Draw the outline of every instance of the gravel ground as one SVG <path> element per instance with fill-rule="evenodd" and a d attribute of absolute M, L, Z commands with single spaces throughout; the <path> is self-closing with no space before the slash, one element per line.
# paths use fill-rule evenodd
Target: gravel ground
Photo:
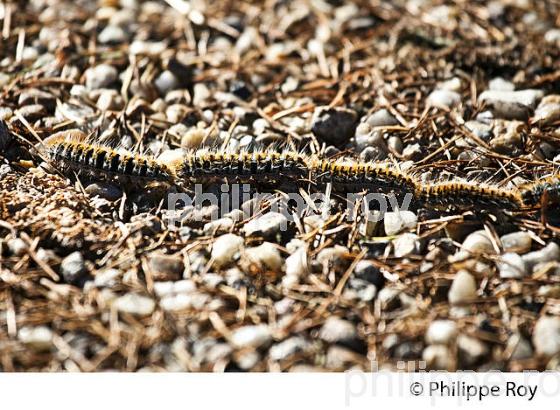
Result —
<path fill-rule="evenodd" d="M 511 212 L 413 206 L 375 222 L 358 212 L 352 222 L 344 198 L 333 191 L 327 212 L 317 213 L 308 205 L 290 220 L 270 207 L 283 194 L 271 187 L 251 187 L 273 197 L 248 203 L 216 220 L 216 206 L 170 210 L 166 195 L 190 187 L 140 186 L 67 173 L 40 159 L 33 145 L 60 130 L 81 129 L 95 141 L 158 157 L 209 147 L 230 152 L 288 148 L 322 156 L 390 162 L 428 182 L 463 178 L 511 188 L 553 173 L 560 158 L 560 32 L 555 1 L 507 0 L 489 2 L 417 0 L 343 2 L 335 0 L 245 2 L 176 0 L 143 2 L 135 0 L 73 1 L 32 0 L 1 5 L 0 77 L 0 370 L 9 371 L 338 371 L 377 367 L 393 369 L 415 368 L 492 370 L 560 369 L 560 219 L 553 194 L 539 208 Z M 301 191 L 304 195 L 324 189 L 309 182 Z M 169 221 L 177 212 L 187 215 L 178 227 Z M 203 189 L 219 194 L 219 184 L 210 182 Z M 258 210 L 250 216 L 249 204 Z M 284 190 L 286 181 L 275 181 Z"/>

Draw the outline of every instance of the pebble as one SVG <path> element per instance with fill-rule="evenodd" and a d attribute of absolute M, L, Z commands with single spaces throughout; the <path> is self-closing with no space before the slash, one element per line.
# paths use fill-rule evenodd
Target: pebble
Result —
<path fill-rule="evenodd" d="M 159 76 L 153 81 L 155 86 L 161 94 L 166 95 L 170 91 L 179 87 L 179 81 L 175 75 L 169 70 L 164 70 L 166 71 L 161 72 Z"/>
<path fill-rule="evenodd" d="M 430 369 L 441 370 L 452 370 L 453 362 L 453 358 L 450 351 L 448 347 L 443 345 L 428 345 L 424 350 L 422 354 L 422 359 L 426 362 L 426 366 Z"/>
<path fill-rule="evenodd" d="M 158 56 L 165 51 L 167 47 L 164 42 L 157 42 L 136 40 L 131 43 L 128 50 L 131 55 L 139 55 Z"/>
<path fill-rule="evenodd" d="M 477 121 L 472 121 L 468 121 L 464 124 L 469 130 L 479 138 L 485 141 L 489 141 L 493 136 L 493 126 Z"/>
<path fill-rule="evenodd" d="M 551 357 L 559 353 L 560 353 L 560 317 L 544 316 L 537 321 L 534 330 L 532 340 L 536 350 L 537 354 L 547 357 Z"/>
<path fill-rule="evenodd" d="M 402 153 L 402 155 L 406 160 L 415 161 L 419 160 L 421 158 L 422 154 L 422 149 L 419 143 L 413 143 L 412 144 L 408 144 L 404 149 Z"/>
<path fill-rule="evenodd" d="M 227 217 L 225 217 L 206 223 L 203 228 L 204 235 L 213 235 L 225 233 L 230 232 L 234 225 L 235 224 L 233 220 Z"/>
<path fill-rule="evenodd" d="M 312 120 L 311 129 L 314 135 L 320 140 L 336 146 L 341 146 L 348 142 L 350 138 L 354 136 L 357 124 L 357 116 L 355 112 L 351 110 L 343 108 L 323 108 L 316 109 Z"/>
<path fill-rule="evenodd" d="M 512 360 L 522 360 L 531 358 L 533 356 L 534 352 L 530 342 L 518 333 L 514 333 L 508 340 L 507 345 L 507 349 L 512 352 L 511 357 Z"/>
<path fill-rule="evenodd" d="M 108 287 L 113 287 L 118 283 L 117 279 L 121 276 L 121 271 L 117 269 L 111 269 L 107 269 L 99 272 L 95 275 L 94 279 L 94 283 L 95 287 L 99 288 Z"/>
<path fill-rule="evenodd" d="M 413 233 L 402 233 L 398 238 L 393 241 L 394 251 L 395 257 L 404 257 L 413 254 L 419 254 L 421 246 L 419 236 Z"/>
<path fill-rule="evenodd" d="M 86 277 L 88 273 L 83 256 L 79 251 L 75 251 L 63 259 L 60 266 L 60 271 L 65 282 L 71 284 L 79 286 L 85 282 Z"/>
<path fill-rule="evenodd" d="M 211 95 L 210 91 L 206 85 L 202 83 L 196 83 L 193 87 L 193 105 L 196 107 L 203 105 L 210 97 Z"/>
<path fill-rule="evenodd" d="M 270 347 L 269 352 L 269 356 L 271 360 L 278 361 L 284 360 L 296 353 L 304 351 L 309 347 L 310 343 L 306 341 L 303 337 L 299 336 L 295 336 L 287 339 L 281 342 Z"/>
<path fill-rule="evenodd" d="M 477 297 L 477 286 L 475 278 L 468 272 L 464 270 L 459 270 L 456 274 L 449 291 L 448 296 L 449 302 L 452 304 L 459 304 L 466 303 L 473 300 Z"/>
<path fill-rule="evenodd" d="M 558 261 L 560 260 L 560 248 L 555 242 L 551 242 L 540 250 L 531 252 L 521 256 L 529 272 L 538 264 L 547 262 Z"/>
<path fill-rule="evenodd" d="M 493 113 L 497 118 L 526 121 L 530 115 L 532 110 L 544 94 L 541 90 L 526 89 L 528 90 L 512 91 L 488 90 L 481 93 L 478 99 L 479 102 L 486 102 Z"/>
<path fill-rule="evenodd" d="M 514 232 L 501 236 L 500 239 L 504 252 L 514 252 L 519 254 L 523 254 L 528 252 L 531 248 L 532 244 L 532 237 L 528 232 L 518 231 L 519 232 Z"/>
<path fill-rule="evenodd" d="M 153 288 L 155 294 L 159 297 L 167 296 L 177 294 L 186 294 L 191 293 L 196 291 L 196 284 L 192 280 L 188 280 L 170 281 L 162 281 L 154 282 Z"/>
<path fill-rule="evenodd" d="M 285 260 L 286 268 L 286 273 L 282 280 L 283 286 L 288 287 L 292 286 L 298 283 L 300 279 L 309 273 L 309 269 L 307 261 L 307 251 L 305 247 L 297 249 Z"/>
<path fill-rule="evenodd" d="M 126 42 L 128 39 L 128 35 L 126 31 L 121 27 L 113 25 L 108 25 L 99 33 L 98 37 L 98 41 L 102 44 L 118 44 Z"/>
<path fill-rule="evenodd" d="M 324 267 L 327 266 L 329 269 L 329 271 L 340 272 L 344 271 L 349 265 L 349 261 L 344 257 L 348 255 L 349 251 L 346 247 L 339 245 L 335 245 L 334 247 L 330 247 L 324 248 L 317 254 L 316 259 L 317 263 Z"/>
<path fill-rule="evenodd" d="M 385 233 L 388 236 L 394 235 L 404 230 L 408 230 L 415 229 L 417 225 L 417 217 L 415 213 L 409 211 L 403 210 L 405 211 L 393 212 L 389 212 L 385 213 L 383 220 L 384 225 Z"/>
<path fill-rule="evenodd" d="M 400 124 L 396 118 L 386 109 L 381 109 L 367 117 L 366 122 L 370 127 L 375 127 L 392 126 Z"/>
<path fill-rule="evenodd" d="M 28 246 L 25 241 L 24 241 L 20 238 L 12 238 L 7 241 L 7 246 L 12 255 L 17 256 L 19 257 L 24 255 L 27 251 L 28 250 Z"/>
<path fill-rule="evenodd" d="M 95 183 L 88 185 L 85 189 L 87 194 L 93 197 L 97 196 L 101 198 L 105 199 L 109 201 L 115 201 L 122 197 L 123 193 L 119 188 L 114 185 L 106 183 L 98 182 L 100 183 Z"/>
<path fill-rule="evenodd" d="M 174 294 L 162 297 L 159 304 L 163 310 L 173 312 L 184 310 L 189 308 L 200 309 L 204 308 L 204 305 L 211 299 L 208 295 L 200 293 L 184 294 L 186 293 L 181 293 L 177 294 Z"/>
<path fill-rule="evenodd" d="M 553 44 L 557 44 L 560 43 L 560 29 L 556 28 L 554 28 L 549 30 L 544 34 L 544 38 L 545 42 Z"/>
<path fill-rule="evenodd" d="M 281 269 L 283 264 L 283 260 L 277 247 L 269 242 L 264 242 L 264 243 L 256 247 L 246 249 L 245 253 L 249 260 L 258 265 L 269 269 L 273 271 L 279 272 Z"/>
<path fill-rule="evenodd" d="M 504 79 L 500 77 L 497 77 L 489 81 L 489 89 L 495 91 L 514 91 L 515 89 L 515 85 L 511 82 Z"/>
<path fill-rule="evenodd" d="M 50 350 L 53 346 L 53 338 L 54 334 L 50 328 L 46 326 L 25 326 L 20 328 L 18 332 L 18 340 L 20 341 L 28 347 L 36 351 L 41 352 Z"/>
<path fill-rule="evenodd" d="M 470 336 L 464 335 L 459 335 L 457 339 L 457 344 L 459 357 L 462 363 L 468 367 L 473 365 L 479 362 L 489 353 L 489 349 L 487 344 L 476 338 Z"/>
<path fill-rule="evenodd" d="M 528 271 L 527 267 L 524 261 L 521 256 L 516 253 L 506 253 L 501 256 L 500 260 L 497 265 L 501 279 L 520 279 L 527 275 Z"/>
<path fill-rule="evenodd" d="M 154 311 L 156 306 L 155 301 L 148 297 L 140 295 L 133 293 L 129 293 L 115 299 L 113 305 L 119 312 L 142 316 L 151 315 Z"/>
<path fill-rule="evenodd" d="M 538 106 L 531 120 L 532 123 L 537 123 L 542 126 L 543 125 L 548 125 L 557 121 L 560 120 L 560 104 L 556 103 L 551 103 L 547 104 L 542 104 Z"/>
<path fill-rule="evenodd" d="M 238 255 L 244 244 L 243 238 L 233 234 L 225 234 L 217 238 L 212 247 L 211 257 L 216 267 L 223 267 L 233 262 L 234 258 Z"/>
<path fill-rule="evenodd" d="M 168 255 L 160 253 L 153 253 L 148 256 L 148 262 L 149 268 L 154 280 L 158 281 L 163 280 L 177 280 L 182 279 L 185 268 L 182 257 Z"/>
<path fill-rule="evenodd" d="M 242 370 L 247 371 L 254 367 L 259 362 L 260 358 L 260 354 L 255 351 L 242 351 L 234 355 L 235 361 L 238 367 Z"/>
<path fill-rule="evenodd" d="M 258 348 L 269 343 L 272 339 L 271 329 L 266 325 L 262 324 L 260 325 L 251 325 L 238 328 L 232 331 L 230 341 L 236 348 L 240 349 L 249 347 Z"/>
<path fill-rule="evenodd" d="M 478 253 L 495 254 L 496 252 L 492 243 L 486 231 L 484 230 L 478 230 L 468 235 L 465 239 L 462 245 L 461 250 L 470 252 L 474 253 Z"/>
<path fill-rule="evenodd" d="M 189 149 L 195 149 L 201 146 L 206 136 L 206 132 L 204 130 L 197 128 L 191 128 L 182 136 L 181 141 L 181 147 Z"/>
<path fill-rule="evenodd" d="M 118 73 L 116 68 L 110 65 L 106 64 L 101 64 L 94 67 L 90 68 L 85 71 L 85 84 L 88 89 L 92 90 L 104 88 L 108 88 L 110 86 L 116 81 L 118 77 Z"/>
<path fill-rule="evenodd" d="M 351 341 L 357 337 L 357 331 L 355 326 L 352 322 L 332 316 L 325 321 L 319 332 L 319 338 L 326 342 L 330 343 L 345 342 Z"/>
<path fill-rule="evenodd" d="M 101 111 L 110 111 L 120 110 L 123 105 L 122 97 L 118 93 L 116 90 L 103 90 L 99 96 L 97 100 L 96 105 Z"/>
<path fill-rule="evenodd" d="M 403 152 L 404 146 L 401 138 L 397 136 L 390 136 L 387 141 L 387 145 L 390 151 L 395 152 L 398 154 L 400 154 Z"/>
<path fill-rule="evenodd" d="M 430 325 L 427 330 L 425 338 L 427 343 L 432 344 L 439 344 L 448 345 L 453 343 L 456 339 L 458 334 L 458 330 L 457 325 L 454 321 L 448 320 L 434 320 Z"/>
<path fill-rule="evenodd" d="M 427 105 L 434 107 L 448 109 L 460 104 L 461 100 L 461 96 L 458 92 L 442 89 L 436 89 L 428 96 L 427 101 Z"/>
<path fill-rule="evenodd" d="M 361 260 L 355 265 L 354 270 L 354 275 L 356 278 L 364 280 L 374 285 L 377 289 L 381 289 L 384 285 L 386 280 L 384 276 L 379 269 L 373 262 L 365 260 Z"/>
<path fill-rule="evenodd" d="M 261 216 L 251 220 L 243 226 L 242 230 L 246 236 L 261 236 L 265 238 L 270 238 L 275 237 L 279 232 L 287 230 L 288 219 L 283 214 L 276 212 L 269 212 Z"/>

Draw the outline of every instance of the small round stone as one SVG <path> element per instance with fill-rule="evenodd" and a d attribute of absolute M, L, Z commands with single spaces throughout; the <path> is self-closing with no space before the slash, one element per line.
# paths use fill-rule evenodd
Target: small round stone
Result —
<path fill-rule="evenodd" d="M 507 253 L 502 255 L 499 262 L 497 262 L 497 266 L 499 271 L 500 277 L 504 279 L 519 279 L 524 277 L 527 273 L 527 267 L 521 256 L 516 253 Z"/>
<path fill-rule="evenodd" d="M 354 324 L 346 320 L 341 319 L 337 317 L 329 317 L 325 322 L 319 332 L 319 337 L 326 342 L 330 343 L 345 342 L 349 341 L 357 337 L 357 332 L 356 328 Z"/>
<path fill-rule="evenodd" d="M 85 73 L 85 84 L 87 88 L 91 90 L 103 88 L 107 88 L 111 85 L 117 80 L 118 74 L 116 68 L 110 65 L 106 64 L 101 64 L 94 67 L 88 69 Z"/>
<path fill-rule="evenodd" d="M 513 232 L 502 236 L 500 239 L 503 248 L 505 252 L 514 252 L 519 254 L 523 254 L 528 252 L 531 248 L 532 244 L 532 239 L 531 235 L 527 232 L 520 231 L 518 232 Z"/>
<path fill-rule="evenodd" d="M 83 256 L 79 251 L 75 251 L 63 259 L 61 263 L 60 270 L 63 278 L 65 282 L 71 284 L 79 286 L 84 283 L 88 273 Z"/>
<path fill-rule="evenodd" d="M 439 108 L 443 108 L 448 109 L 453 107 L 457 105 L 461 102 L 461 96 L 458 92 L 442 89 L 436 89 L 429 95 L 427 101 L 428 105 Z"/>
<path fill-rule="evenodd" d="M 270 329 L 267 325 L 261 324 L 263 325 L 253 325 L 241 327 L 236 329 L 232 332 L 230 341 L 236 348 L 240 349 L 250 347 L 257 348 L 269 343 L 272 339 L 272 334 Z"/>
<path fill-rule="evenodd" d="M 261 236 L 265 238 L 270 238 L 287 229 L 288 220 L 283 214 L 276 212 L 269 212 L 246 223 L 242 229 L 246 236 Z"/>
<path fill-rule="evenodd" d="M 453 321 L 449 320 L 436 320 L 430 324 L 426 333 L 426 342 L 430 344 L 442 344 L 446 345 L 450 344 L 454 342 L 457 336 L 458 332 L 457 324 Z"/>
<path fill-rule="evenodd" d="M 243 247 L 243 238 L 233 234 L 226 234 L 217 238 L 212 247 L 211 257 L 216 267 L 223 267 L 233 262 L 234 259 L 239 253 Z"/>
<path fill-rule="evenodd" d="M 18 339 L 24 344 L 28 347 L 36 351 L 46 351 L 50 350 L 53 346 L 53 338 L 54 334 L 50 328 L 46 326 L 25 326 L 20 328 L 18 332 Z"/>
<path fill-rule="evenodd" d="M 119 297 L 113 302 L 113 306 L 120 312 L 125 313 L 141 316 L 146 316 L 152 314 L 155 309 L 155 301 L 148 297 L 140 295 L 133 293 L 129 293 L 125 295 L 120 297 Z"/>
<path fill-rule="evenodd" d="M 256 247 L 246 249 L 245 253 L 249 260 L 256 264 L 260 266 L 277 272 L 281 270 L 283 264 L 283 260 L 277 247 L 269 242 L 264 242 L 264 243 Z"/>
<path fill-rule="evenodd" d="M 477 287 L 475 278 L 468 272 L 464 270 L 459 270 L 455 276 L 448 294 L 448 299 L 451 304 L 459 304 L 466 303 L 473 300 L 477 297 Z"/>
<path fill-rule="evenodd" d="M 388 236 L 394 235 L 404 230 L 415 229 L 417 224 L 417 215 L 410 211 L 400 211 L 398 212 L 389 212 L 385 213 L 383 220 L 385 232 Z"/>
<path fill-rule="evenodd" d="M 537 322 L 534 329 L 532 338 L 537 354 L 547 357 L 551 357 L 559 353 L 560 353 L 560 317 L 542 316 Z"/>

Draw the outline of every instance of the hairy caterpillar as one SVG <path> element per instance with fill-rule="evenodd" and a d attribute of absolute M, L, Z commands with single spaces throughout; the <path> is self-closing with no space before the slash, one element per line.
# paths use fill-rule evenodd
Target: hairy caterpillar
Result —
<path fill-rule="evenodd" d="M 560 175 L 554 175 L 520 187 L 511 189 L 465 181 L 423 182 L 411 175 L 387 164 L 346 160 L 331 160 L 289 151 L 280 153 L 267 150 L 258 152 L 224 153 L 213 151 L 196 151 L 171 160 L 156 159 L 152 157 L 128 152 L 90 143 L 81 131 L 72 130 L 57 133 L 43 141 L 42 150 L 53 163 L 63 171 L 86 172 L 96 177 L 124 179 L 132 182 L 159 181 L 177 185 L 215 178 L 229 180 L 248 180 L 257 181 L 286 178 L 295 181 L 305 180 L 317 183 L 333 182 L 333 186 L 352 187 L 383 192 L 411 192 L 421 202 L 432 207 L 452 207 L 464 209 L 473 207 L 514 210 L 537 205 L 543 194 L 558 194 L 560 190 Z"/>
<path fill-rule="evenodd" d="M 174 170 L 168 166 L 149 157 L 89 143 L 84 133 L 76 129 L 69 132 L 65 131 L 57 133 L 44 140 L 41 147 L 50 160 L 59 166 L 63 171 L 68 170 L 87 173 L 97 176 L 105 176 L 125 178 L 135 180 L 148 180 L 172 182 L 174 178 Z"/>

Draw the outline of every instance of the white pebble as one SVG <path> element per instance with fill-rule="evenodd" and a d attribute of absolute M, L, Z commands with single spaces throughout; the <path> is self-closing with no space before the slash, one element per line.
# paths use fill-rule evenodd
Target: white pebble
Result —
<path fill-rule="evenodd" d="M 245 251 L 248 258 L 254 263 L 261 266 L 277 272 L 280 271 L 283 263 L 283 260 L 277 247 L 269 242 L 265 242 L 257 247 L 249 248 Z"/>
<path fill-rule="evenodd" d="M 497 266 L 500 274 L 500 277 L 504 279 L 519 279 L 524 277 L 527 273 L 527 267 L 521 256 L 516 253 L 507 253 L 502 255 L 499 262 L 497 262 Z"/>
<path fill-rule="evenodd" d="M 238 348 L 243 348 L 250 347 L 257 348 L 271 341 L 272 337 L 270 329 L 267 325 L 261 324 L 263 325 L 257 325 L 245 326 L 234 330 L 231 335 L 231 341 L 234 346 Z"/>
<path fill-rule="evenodd" d="M 114 301 L 113 306 L 120 312 L 143 316 L 146 316 L 152 314 L 155 308 L 155 301 L 148 297 L 136 294 L 130 293 L 123 296 L 119 297 Z"/>
<path fill-rule="evenodd" d="M 227 265 L 231 263 L 242 248 L 244 243 L 243 238 L 233 234 L 226 234 L 217 238 L 212 247 L 211 256 L 214 262 L 217 267 L 222 267 Z"/>
<path fill-rule="evenodd" d="M 397 212 L 389 212 L 385 213 L 383 220 L 384 224 L 385 233 L 389 236 L 394 235 L 404 230 L 415 229 L 417 225 L 417 218 L 416 214 L 410 211 L 401 211 Z"/>
<path fill-rule="evenodd" d="M 455 322 L 450 320 L 437 320 L 431 323 L 426 333 L 426 342 L 430 344 L 442 344 L 446 345 L 450 344 L 454 342 L 457 336 L 458 332 L 457 326 Z"/>
<path fill-rule="evenodd" d="M 50 350 L 53 345 L 53 332 L 49 327 L 45 326 L 26 326 L 19 329 L 18 334 L 18 339 L 23 343 L 32 349 L 38 351 L 43 351 Z"/>
<path fill-rule="evenodd" d="M 471 274 L 464 270 L 459 270 L 456 274 L 449 291 L 448 296 L 449 302 L 452 304 L 458 304 L 465 303 L 471 301 L 476 298 L 477 294 L 477 287 L 475 279 Z"/>
<path fill-rule="evenodd" d="M 550 357 L 560 353 L 560 317 L 542 316 L 537 322 L 534 329 L 532 340 L 538 354 L 543 356 Z"/>

